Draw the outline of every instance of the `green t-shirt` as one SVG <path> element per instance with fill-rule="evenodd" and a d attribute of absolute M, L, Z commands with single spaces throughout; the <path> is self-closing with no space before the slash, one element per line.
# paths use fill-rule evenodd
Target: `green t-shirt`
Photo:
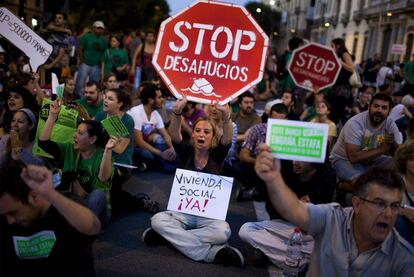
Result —
<path fill-rule="evenodd" d="M 129 144 L 122 154 L 118 154 L 114 152 L 113 153 L 113 158 L 114 162 L 115 162 L 128 165 L 132 165 L 132 161 L 134 148 L 134 120 L 129 114 L 125 113 L 124 114 L 120 120 L 124 124 L 130 134 L 126 137 L 130 140 Z M 105 119 L 107 117 L 106 113 L 102 112 L 101 112 L 96 115 L 95 120 L 100 122 Z"/>
<path fill-rule="evenodd" d="M 95 118 L 96 114 L 99 112 L 103 111 L 103 99 L 101 99 L 100 103 L 96 106 L 91 106 L 86 102 L 84 98 L 79 99 L 75 100 L 75 104 L 76 103 L 83 106 L 86 110 L 91 118 Z"/>
<path fill-rule="evenodd" d="M 88 65 L 91 66 L 100 65 L 101 60 L 104 53 L 107 48 L 107 43 L 103 37 L 101 36 L 97 36 L 90 32 L 85 34 L 79 39 L 79 45 L 83 50 L 83 62 Z"/>
<path fill-rule="evenodd" d="M 86 192 L 89 193 L 97 189 L 102 189 L 105 193 L 108 206 L 109 210 L 111 208 L 110 201 L 110 196 L 111 178 L 108 180 L 103 182 L 98 178 L 100 166 L 103 156 L 104 151 L 102 148 L 98 148 L 95 153 L 92 157 L 86 160 L 82 159 L 78 151 L 74 149 L 72 143 L 57 143 L 61 151 L 59 164 L 63 165 L 62 172 L 77 172 L 77 179 L 79 183 Z M 113 174 L 113 166 L 112 168 L 112 176 Z"/>
<path fill-rule="evenodd" d="M 129 60 L 128 55 L 125 49 L 114 49 L 110 48 L 112 49 L 107 49 L 104 53 L 101 61 L 104 62 L 104 75 L 106 75 L 111 72 L 112 72 L 112 68 L 113 66 L 118 67 L 120 67 L 126 64 L 129 64 Z"/>
<path fill-rule="evenodd" d="M 409 84 L 410 84 L 414 85 L 414 61 L 410 61 L 405 64 L 403 69 L 404 73 L 404 75 Z"/>

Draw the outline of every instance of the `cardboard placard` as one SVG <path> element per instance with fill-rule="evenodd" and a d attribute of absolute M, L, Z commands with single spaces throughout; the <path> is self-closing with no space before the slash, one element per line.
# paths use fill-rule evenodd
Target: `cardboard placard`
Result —
<path fill-rule="evenodd" d="M 304 122 L 300 121 L 269 119 L 267 125 L 266 144 L 270 146 L 275 157 L 281 159 L 302 161 L 323 163 L 325 160 L 329 126 L 328 124 Z"/>
<path fill-rule="evenodd" d="M 46 62 L 52 52 L 53 47 L 43 39 L 22 21 L 11 12 L 11 11 L 4 7 L 0 7 L 0 34 L 10 41 L 13 44 L 17 47 L 29 57 L 30 61 L 29 61 L 31 68 L 33 72 L 37 72 L 38 67 Z"/>
<path fill-rule="evenodd" d="M 72 108 L 66 108 L 66 106 L 62 105 L 61 110 L 55 123 L 53 128 L 51 137 L 51 141 L 62 143 L 73 143 L 73 136 L 76 131 L 77 127 L 77 123 L 78 111 Z M 46 98 L 43 100 L 41 109 L 39 114 L 39 118 L 35 140 L 35 142 L 32 151 L 33 154 L 49 158 L 53 158 L 53 157 L 41 149 L 38 145 L 38 139 L 47 119 L 49 115 L 50 104 L 54 102 Z"/>
<path fill-rule="evenodd" d="M 118 116 L 111 116 L 101 121 L 102 126 L 106 129 L 107 133 L 111 136 L 120 137 L 127 137 L 129 134 L 129 132 Z"/>
<path fill-rule="evenodd" d="M 203 217 L 215 219 L 225 220 L 227 214 L 233 182 L 233 178 L 200 172 L 181 169 L 177 169 L 174 178 L 167 209 L 170 210 Z"/>

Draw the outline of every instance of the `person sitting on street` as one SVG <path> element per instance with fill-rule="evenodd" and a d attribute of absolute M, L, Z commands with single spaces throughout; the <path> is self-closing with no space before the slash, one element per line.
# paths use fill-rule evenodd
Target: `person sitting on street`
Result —
<path fill-rule="evenodd" d="M 339 181 L 346 181 L 339 184 L 339 190 L 353 192 L 352 185 L 358 176 L 360 175 L 371 166 L 375 165 L 392 166 L 393 159 L 390 155 L 402 141 L 402 135 L 399 131 L 394 121 L 388 117 L 392 104 L 392 100 L 389 95 L 381 93 L 377 93 L 372 98 L 367 111 L 360 113 L 349 119 L 342 129 L 331 153 L 330 160 L 333 167 L 334 167 Z"/>
<path fill-rule="evenodd" d="M 81 121 L 73 137 L 73 143 L 62 143 L 51 141 L 52 130 L 61 108 L 59 101 L 55 101 L 50 106 L 49 115 L 41 132 L 39 138 L 39 147 L 54 157 L 57 167 L 62 168 L 62 180 L 59 190 L 69 190 L 86 200 L 87 205 L 99 218 L 104 226 L 108 223 L 111 209 L 110 200 L 110 195 L 111 179 L 113 175 L 113 170 L 112 151 L 118 144 L 121 139 L 114 137 L 108 138 L 107 134 L 99 122 L 92 120 Z"/>
<path fill-rule="evenodd" d="M 176 154 L 172 145 L 171 138 L 166 129 L 158 110 L 162 108 L 164 102 L 164 98 L 159 87 L 154 84 L 150 83 L 142 87 L 143 88 L 140 93 L 142 104 L 132 108 L 127 113 L 134 119 L 134 135 L 136 146 L 134 151 L 140 159 L 152 168 L 158 171 L 168 174 L 174 172 L 177 166 L 176 158 Z"/>
<path fill-rule="evenodd" d="M 397 168 L 401 174 L 405 185 L 405 188 L 401 204 L 405 207 L 401 209 L 401 210 L 396 223 L 396 228 L 400 235 L 413 245 L 414 245 L 414 177 L 414 140 L 411 139 L 407 141 L 398 148 L 395 154 L 395 163 Z"/>
<path fill-rule="evenodd" d="M 315 163 L 299 161 L 289 161 L 285 160 L 280 162 L 282 163 L 281 174 L 286 183 L 301 201 L 308 203 L 317 204 L 331 203 L 332 202 L 335 185 L 335 174 L 329 163 Z M 239 231 L 239 237 L 244 241 L 255 248 L 255 256 L 257 259 L 253 261 L 258 264 L 263 264 L 267 257 L 271 262 L 277 266 L 282 266 L 284 262 L 286 247 L 281 247 L 281 241 L 280 236 L 275 235 L 275 230 L 280 230 L 286 226 L 289 235 L 293 227 L 286 223 L 279 213 L 274 208 L 268 197 L 266 200 L 266 209 L 271 219 L 258 222 L 248 222 L 242 225 Z M 306 243 L 305 257 L 309 258 L 314 243 Z M 313 240 L 310 236 L 309 242 Z"/>
<path fill-rule="evenodd" d="M 274 157 L 269 146 L 262 144 L 260 148 L 261 152 L 256 160 L 255 169 L 258 175 L 266 184 L 271 201 L 277 211 L 288 221 L 313 237 L 315 242 L 308 269 L 307 276 L 354 276 L 358 275 L 371 276 L 414 276 L 414 248 L 393 228 L 400 210 L 400 203 L 404 188 L 404 184 L 400 176 L 392 169 L 381 167 L 371 167 L 360 176 L 355 184 L 354 194 L 352 198 L 352 207 L 342 208 L 338 203 L 314 205 L 303 202 L 290 190 L 283 179 L 280 169 L 280 161 Z"/>
<path fill-rule="evenodd" d="M 126 111 L 130 106 L 131 102 L 131 99 L 128 93 L 120 89 L 112 88 L 106 90 L 104 94 L 104 105 L 103 112 L 96 114 L 96 121 L 100 122 L 112 116 L 117 116 L 128 131 L 128 135 L 124 137 L 121 137 L 119 142 L 114 149 L 113 158 L 116 164 L 110 192 L 111 196 L 111 202 L 114 213 L 126 212 L 145 209 L 144 210 L 154 213 L 159 212 L 159 204 L 155 201 L 150 200 L 149 196 L 143 193 L 139 193 L 134 196 L 122 189 L 123 184 L 131 177 L 132 171 L 130 167 L 133 161 L 134 129 L 134 122 L 132 118 Z"/>
<path fill-rule="evenodd" d="M 100 91 L 100 87 L 98 83 L 92 81 L 88 81 L 85 85 L 83 90 L 83 94 L 82 98 L 75 100 L 75 103 L 82 106 L 87 112 L 88 113 L 88 117 L 92 119 L 96 116 L 97 113 L 102 111 L 103 109 L 103 97 L 101 92 Z"/>
<path fill-rule="evenodd" d="M 242 266 L 244 263 L 244 259 L 241 253 L 235 248 L 228 245 L 227 242 L 230 236 L 231 232 L 229 224 L 223 220 L 211 219 L 182 213 L 173 211 L 165 211 L 154 215 L 151 219 L 151 227 L 145 230 L 142 237 L 144 242 L 147 246 L 168 242 L 185 255 L 195 261 L 214 262 L 229 265 Z M 181 117 L 182 111 L 187 102 L 186 97 L 180 100 L 177 100 L 173 109 L 173 115 L 170 128 L 173 143 L 181 163 L 181 167 L 190 170 L 219 175 L 225 158 L 230 146 L 233 132 L 227 108 L 222 106 L 216 106 L 217 110 L 224 114 L 224 118 L 228 118 L 223 123 L 222 135 L 220 137 L 214 123 L 211 119 L 200 119 L 194 124 L 192 134 L 191 143 L 183 142 L 181 132 Z"/>
<path fill-rule="evenodd" d="M 241 183 L 241 187 L 237 191 L 237 201 L 250 200 L 263 201 L 267 195 L 264 183 L 261 180 L 256 174 L 254 170 L 254 164 L 259 151 L 258 147 L 260 143 L 264 143 L 266 139 L 267 123 L 260 123 L 253 126 L 248 130 L 248 134 L 241 148 L 239 156 L 239 162 L 234 163 L 234 177 Z M 270 112 L 270 119 L 287 119 L 288 109 L 283 103 L 279 103 L 272 106 Z"/>

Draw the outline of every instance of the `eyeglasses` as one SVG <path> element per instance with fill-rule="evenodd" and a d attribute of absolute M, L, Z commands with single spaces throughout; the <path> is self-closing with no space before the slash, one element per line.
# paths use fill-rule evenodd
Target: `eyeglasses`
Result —
<path fill-rule="evenodd" d="M 355 196 L 364 201 L 372 205 L 378 213 L 384 212 L 383 211 L 390 206 L 391 212 L 395 214 L 399 212 L 402 207 L 399 202 L 394 202 L 390 204 L 389 204 L 382 200 L 369 200 L 357 195 L 355 195 Z"/>

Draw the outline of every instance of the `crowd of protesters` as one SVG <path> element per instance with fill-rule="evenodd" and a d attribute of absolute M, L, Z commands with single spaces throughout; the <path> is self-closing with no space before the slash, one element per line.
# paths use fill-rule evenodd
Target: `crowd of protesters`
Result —
<path fill-rule="evenodd" d="M 333 87 L 322 90 L 308 91 L 296 86 L 286 68 L 294 50 L 306 43 L 299 37 L 293 37 L 283 55 L 270 54 L 263 81 L 227 105 L 202 105 L 182 99 L 176 100 L 171 110 L 165 107 L 165 97 L 173 98 L 160 80 L 151 62 L 155 44 L 156 30 L 134 31 L 129 34 L 108 33 L 103 21 L 96 21 L 79 36 L 73 36 L 63 13 L 57 13 L 52 21 L 38 32 L 53 46 L 52 54 L 38 73 L 32 73 L 27 65 L 27 58 L 4 39 L 1 43 L 6 52 L 0 53 L 0 216 L 0 273 L 9 276 L 36 272 L 45 276 L 57 276 L 65 272 L 70 276 L 94 276 L 91 245 L 102 229 L 111 227 L 111 217 L 124 212 L 140 210 L 154 214 L 141 238 L 147 246 L 170 244 L 192 260 L 239 266 L 245 265 L 243 252 L 227 243 L 232 231 L 253 248 L 263 260 L 283 267 L 285 246 L 281 238 L 298 226 L 306 234 L 307 245 L 303 250 L 310 276 L 374 275 L 387 276 L 414 276 L 414 81 L 414 58 L 404 64 L 382 61 L 378 54 L 356 66 L 342 38 L 332 39 L 331 44 L 343 66 Z M 259 222 L 246 222 L 240 230 L 232 230 L 226 221 L 206 218 L 172 211 L 160 211 L 159 203 L 143 193 L 132 195 L 121 188 L 133 174 L 147 170 L 173 175 L 177 168 L 234 177 L 238 201 L 264 201 L 271 220 Z M 324 163 L 276 160 L 265 143 L 268 118 L 317 122 L 329 125 L 328 152 Z M 78 111 L 77 126 L 70 143 L 54 141 L 52 133 L 62 107 Z M 112 116 L 118 117 L 129 132 L 123 137 L 109 136 L 100 122 Z M 58 99 L 51 92 L 51 73 L 55 73 L 64 87 L 63 96 Z M 32 150 L 36 144 L 50 157 L 37 156 Z M 267 102 L 263 113 L 259 114 L 255 107 L 257 101 Z M 349 81 L 354 72 L 359 75 L 360 85 Z M 44 126 L 37 131 L 39 116 L 45 119 Z M 52 100 L 45 113 L 44 99 Z M 36 239 L 45 243 L 35 245 Z"/>

